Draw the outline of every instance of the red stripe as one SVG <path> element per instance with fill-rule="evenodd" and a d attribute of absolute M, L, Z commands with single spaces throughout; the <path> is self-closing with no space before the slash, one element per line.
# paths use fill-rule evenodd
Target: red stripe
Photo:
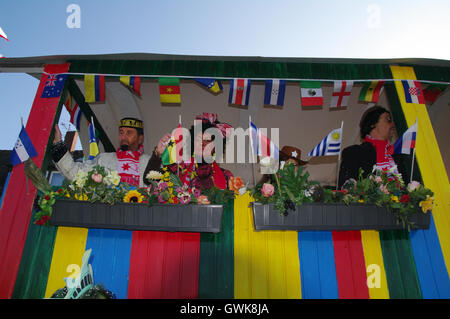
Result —
<path fill-rule="evenodd" d="M 34 199 L 36 195 L 36 189 L 29 181 L 28 186 L 28 193 L 25 181 L 25 176 L 23 164 L 19 164 L 13 168 L 0 212 L 0 299 L 10 298 L 12 294 L 20 262 L 30 220 Z M 47 79 L 47 73 L 63 73 L 68 71 L 69 63 L 58 65 L 47 65 L 44 69 L 27 122 L 26 129 L 38 154 L 33 160 L 39 168 L 42 164 L 50 133 L 52 129 L 52 124 L 60 98 L 41 98 L 42 93 Z"/>
<path fill-rule="evenodd" d="M 323 105 L 323 97 L 308 97 L 306 98 L 302 98 L 301 100 L 302 106 L 319 106 Z"/>
<path fill-rule="evenodd" d="M 101 75 L 99 77 L 99 92 L 100 96 L 99 97 L 99 101 L 104 101 L 105 99 L 105 77 Z"/>
<path fill-rule="evenodd" d="M 244 86 L 245 82 L 244 79 L 237 79 L 236 83 L 236 87 L 234 88 L 236 92 L 235 104 L 242 104 L 243 100 L 244 92 Z M 239 90 L 239 87 L 243 88 L 241 89 L 243 90 Z"/>
<path fill-rule="evenodd" d="M 373 91 L 372 96 L 371 102 L 378 102 L 379 97 L 381 89 L 383 86 L 385 81 L 378 81 L 378 82 Z"/>
<path fill-rule="evenodd" d="M 134 90 L 136 93 L 136 94 L 140 96 L 141 95 L 140 88 L 140 77 L 136 76 L 134 79 Z"/>
<path fill-rule="evenodd" d="M 421 89 L 421 85 L 419 81 L 414 81 L 414 84 L 417 89 L 418 93 L 417 98 L 418 96 L 418 103 L 421 104 L 425 104 L 425 100 L 422 88 Z"/>
<path fill-rule="evenodd" d="M 367 285 L 367 276 L 360 231 L 333 231 L 332 234 L 335 259 L 336 272 L 339 294 L 339 299 L 369 299 L 369 291 Z"/>
<path fill-rule="evenodd" d="M 178 86 L 161 85 L 159 86 L 160 94 L 180 94 L 180 87 Z M 169 89 L 171 89 L 171 92 L 166 91 Z"/>
<path fill-rule="evenodd" d="M 197 298 L 198 294 L 200 237 L 199 233 L 168 232 L 150 231 L 134 231 L 133 233 L 130 262 L 128 293 L 128 298 L 133 299 L 176 299 Z"/>

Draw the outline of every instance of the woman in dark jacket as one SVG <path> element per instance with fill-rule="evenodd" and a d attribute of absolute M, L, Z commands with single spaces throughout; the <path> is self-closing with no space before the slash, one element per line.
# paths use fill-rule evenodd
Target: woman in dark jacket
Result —
<path fill-rule="evenodd" d="M 380 106 L 374 106 L 365 112 L 360 123 L 360 134 L 363 144 L 349 146 L 342 151 L 342 160 L 339 173 L 339 188 L 349 179 L 352 178 L 357 179 L 359 174 L 359 169 L 362 168 L 364 172 L 363 177 L 371 173 L 375 165 L 380 169 L 388 170 L 396 166 L 399 173 L 401 174 L 406 184 L 408 177 L 400 160 L 399 156 L 393 155 L 393 147 L 389 142 L 395 131 L 395 127 L 391 115 L 389 111 Z"/>

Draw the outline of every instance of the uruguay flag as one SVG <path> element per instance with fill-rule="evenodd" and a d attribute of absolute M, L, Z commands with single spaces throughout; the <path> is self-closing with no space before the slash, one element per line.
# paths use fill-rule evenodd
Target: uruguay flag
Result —
<path fill-rule="evenodd" d="M 15 166 L 25 161 L 30 158 L 37 156 L 37 152 L 32 143 L 23 125 L 21 131 L 13 149 L 10 156 L 10 160 L 13 166 Z"/>
<path fill-rule="evenodd" d="M 335 155 L 339 155 L 341 147 L 342 133 L 342 129 L 340 128 L 332 131 L 313 149 L 309 152 L 308 156 L 322 156 Z"/>
<path fill-rule="evenodd" d="M 251 80 L 249 79 L 244 79 L 240 78 L 238 79 L 234 79 L 230 81 L 230 87 L 229 98 L 228 103 L 230 104 L 248 106 L 251 84 Z"/>
<path fill-rule="evenodd" d="M 418 126 L 416 121 L 412 126 L 408 128 L 402 136 L 395 142 L 394 147 L 394 154 L 410 154 L 411 150 L 411 149 L 415 148 L 416 139 L 417 135 L 417 130 Z"/>
<path fill-rule="evenodd" d="M 286 86 L 286 80 L 272 79 L 274 80 L 266 80 L 265 91 L 264 104 L 267 105 L 271 105 L 282 106 L 284 105 L 284 101 Z"/>
<path fill-rule="evenodd" d="M 409 80 L 402 80 L 403 89 L 404 89 L 406 103 L 408 103 L 425 104 L 425 100 L 424 95 L 422 91 L 421 86 L 419 81 Z"/>

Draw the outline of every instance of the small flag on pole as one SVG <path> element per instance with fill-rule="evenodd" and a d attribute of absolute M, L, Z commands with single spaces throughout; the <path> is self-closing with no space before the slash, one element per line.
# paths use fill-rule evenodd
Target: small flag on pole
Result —
<path fill-rule="evenodd" d="M 342 135 L 342 128 L 331 131 L 314 149 L 312 149 L 308 156 L 319 156 L 338 155 L 340 154 Z"/>
<path fill-rule="evenodd" d="M 91 122 L 89 125 L 89 139 L 90 137 L 89 146 L 90 150 L 89 154 L 88 159 L 92 160 L 93 159 L 99 154 L 99 151 L 96 137 L 95 132 L 95 130 L 93 118 L 91 118 Z"/>
<path fill-rule="evenodd" d="M 85 86 L 85 100 L 87 103 L 91 103 L 100 102 L 105 100 L 105 77 L 102 75 L 86 75 L 84 76 Z"/>
<path fill-rule="evenodd" d="M 161 103 L 181 103 L 180 86 L 180 82 L 179 78 L 159 78 L 159 82 L 160 100 Z"/>
<path fill-rule="evenodd" d="M 256 155 L 263 157 L 269 157 L 277 159 L 279 158 L 279 149 L 277 145 L 272 141 L 263 133 L 261 129 L 257 128 L 253 122 L 250 122 L 250 136 L 252 145 L 253 153 Z"/>
<path fill-rule="evenodd" d="M 209 91 L 215 94 L 222 92 L 223 88 L 221 82 L 212 78 L 196 78 L 195 81 L 207 88 Z"/>
<path fill-rule="evenodd" d="M 359 101 L 366 102 L 370 102 L 374 103 L 378 102 L 380 96 L 383 90 L 384 82 L 385 81 L 371 81 L 373 82 L 366 83 L 361 90 L 359 98 Z"/>
<path fill-rule="evenodd" d="M 394 147 L 394 154 L 410 154 L 412 149 L 416 148 L 415 147 L 416 142 L 418 125 L 416 121 L 412 126 L 408 128 L 400 138 L 395 142 Z"/>
<path fill-rule="evenodd" d="M 424 95 L 422 91 L 421 86 L 419 81 L 411 80 L 401 80 L 403 86 L 405 97 L 406 104 L 407 103 L 425 104 L 425 100 Z"/>
<path fill-rule="evenodd" d="M 272 79 L 274 80 L 266 80 L 265 91 L 264 104 L 267 105 L 271 105 L 282 106 L 284 105 L 284 101 L 286 86 L 286 80 Z"/>
<path fill-rule="evenodd" d="M 18 138 L 12 151 L 10 156 L 10 160 L 13 166 L 15 166 L 25 161 L 30 158 L 32 158 L 38 155 L 36 150 L 33 145 L 25 129 L 22 124 L 22 128 Z"/>
<path fill-rule="evenodd" d="M 82 112 L 79 106 L 78 105 L 71 96 L 72 95 L 68 94 L 68 97 L 65 103 L 64 103 L 66 108 L 70 115 L 70 121 L 76 128 L 78 132 L 80 129 L 80 122 L 82 114 Z"/>
<path fill-rule="evenodd" d="M 130 89 L 131 91 L 135 93 L 139 96 L 141 96 L 140 87 L 141 80 L 139 76 L 120 76 L 120 82 Z"/>
<path fill-rule="evenodd" d="M 4 40 L 9 41 L 9 39 L 8 39 L 6 34 L 0 26 L 0 37 L 6 39 Z"/>
<path fill-rule="evenodd" d="M 169 165 L 171 164 L 180 162 L 183 154 L 182 151 L 183 151 L 182 146 L 182 139 L 183 137 L 181 123 L 180 122 L 176 130 L 174 135 L 173 133 L 161 157 L 163 166 L 164 165 Z"/>
<path fill-rule="evenodd" d="M 302 106 L 322 106 L 323 104 L 323 96 L 322 91 L 321 82 L 317 81 L 302 81 L 300 82 L 301 88 L 301 102 Z"/>
<path fill-rule="evenodd" d="M 353 81 L 334 81 L 334 87 L 332 95 L 330 108 L 337 108 L 344 107 L 348 105 L 349 96 L 350 96 L 353 85 Z"/>
<path fill-rule="evenodd" d="M 234 79 L 230 81 L 230 89 L 228 103 L 230 104 L 248 106 L 251 84 L 251 80 L 249 79 L 237 78 L 239 79 Z"/>

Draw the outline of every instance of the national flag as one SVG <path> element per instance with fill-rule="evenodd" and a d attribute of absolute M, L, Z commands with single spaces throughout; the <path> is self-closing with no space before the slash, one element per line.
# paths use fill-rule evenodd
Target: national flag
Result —
<path fill-rule="evenodd" d="M 435 102 L 435 101 L 442 92 L 444 92 L 447 86 L 446 84 L 429 84 L 427 88 L 423 90 L 425 101 L 431 104 Z"/>
<path fill-rule="evenodd" d="M 416 141 L 417 135 L 418 125 L 417 120 L 412 126 L 408 128 L 400 138 L 395 142 L 394 147 L 394 154 L 410 154 L 411 149 L 415 148 Z"/>
<path fill-rule="evenodd" d="M 286 80 L 272 79 L 274 80 L 266 80 L 265 89 L 264 104 L 266 105 L 270 105 L 283 106 L 284 104 L 284 100 L 286 88 Z"/>
<path fill-rule="evenodd" d="M 13 166 L 15 166 L 25 161 L 30 158 L 32 158 L 38 155 L 36 150 L 31 141 L 23 125 L 19 135 L 19 136 L 12 151 L 10 156 L 10 160 Z"/>
<path fill-rule="evenodd" d="M 323 104 L 323 96 L 322 91 L 321 82 L 317 81 L 302 81 L 300 82 L 301 88 L 301 102 L 302 106 L 322 106 Z"/>
<path fill-rule="evenodd" d="M 102 75 L 86 75 L 84 76 L 85 86 L 85 100 L 87 103 L 91 103 L 100 102 L 105 100 L 105 77 Z"/>
<path fill-rule="evenodd" d="M 82 112 L 80 108 L 76 102 L 73 99 L 70 94 L 68 94 L 68 98 L 66 99 L 65 106 L 70 115 L 70 121 L 76 128 L 78 132 L 80 129 L 80 122 L 82 114 Z"/>
<path fill-rule="evenodd" d="M 160 102 L 163 103 L 181 103 L 180 88 L 180 82 L 179 78 L 159 78 L 159 82 Z"/>
<path fill-rule="evenodd" d="M 313 149 L 311 151 L 307 156 L 320 156 L 337 155 L 340 153 L 342 136 L 342 129 L 340 128 L 332 131 Z"/>
<path fill-rule="evenodd" d="M 253 150 L 254 154 L 263 157 L 271 157 L 277 159 L 279 158 L 279 150 L 278 146 L 265 135 L 261 129 L 257 128 L 253 122 L 250 122 L 250 136 Z"/>
<path fill-rule="evenodd" d="M 344 81 L 338 80 L 340 81 L 334 81 L 334 87 L 332 95 L 330 108 L 337 108 L 344 107 L 348 105 L 349 96 L 350 96 L 353 85 L 353 81 Z"/>
<path fill-rule="evenodd" d="M 360 92 L 359 101 L 366 102 L 370 102 L 374 103 L 378 102 L 380 96 L 383 90 L 384 82 L 386 81 L 370 81 L 372 82 L 365 83 L 363 87 Z"/>
<path fill-rule="evenodd" d="M 161 157 L 163 165 L 168 165 L 180 162 L 183 155 L 183 147 L 182 149 L 183 143 L 182 144 L 183 137 L 181 123 L 180 123 L 174 133 L 171 137 Z"/>
<path fill-rule="evenodd" d="M 195 81 L 196 81 L 207 88 L 209 91 L 215 94 L 222 92 L 223 88 L 221 81 L 216 80 L 212 78 L 196 78 Z"/>
<path fill-rule="evenodd" d="M 59 97 L 62 92 L 64 88 L 65 81 L 68 75 L 64 74 L 48 74 L 48 78 L 47 79 L 46 84 L 42 93 L 41 98 L 50 98 Z"/>
<path fill-rule="evenodd" d="M 424 95 L 422 91 L 421 86 L 419 81 L 411 80 L 401 80 L 404 91 L 406 104 L 407 103 L 425 104 L 425 100 Z"/>
<path fill-rule="evenodd" d="M 230 89 L 228 103 L 230 104 L 239 105 L 243 105 L 248 106 L 251 84 L 251 80 L 249 79 L 238 78 L 230 81 Z"/>
<path fill-rule="evenodd" d="M 89 139 L 90 137 L 89 144 L 90 151 L 89 154 L 88 159 L 92 160 L 93 159 L 99 154 L 99 150 L 95 133 L 95 131 L 94 122 L 92 118 L 91 123 L 89 123 Z"/>
<path fill-rule="evenodd" d="M 141 96 L 140 88 L 141 80 L 139 76 L 120 76 L 120 82 L 137 94 L 139 96 Z"/>
<path fill-rule="evenodd" d="M 0 37 L 4 38 L 5 40 L 9 41 L 6 34 L 0 26 Z"/>

